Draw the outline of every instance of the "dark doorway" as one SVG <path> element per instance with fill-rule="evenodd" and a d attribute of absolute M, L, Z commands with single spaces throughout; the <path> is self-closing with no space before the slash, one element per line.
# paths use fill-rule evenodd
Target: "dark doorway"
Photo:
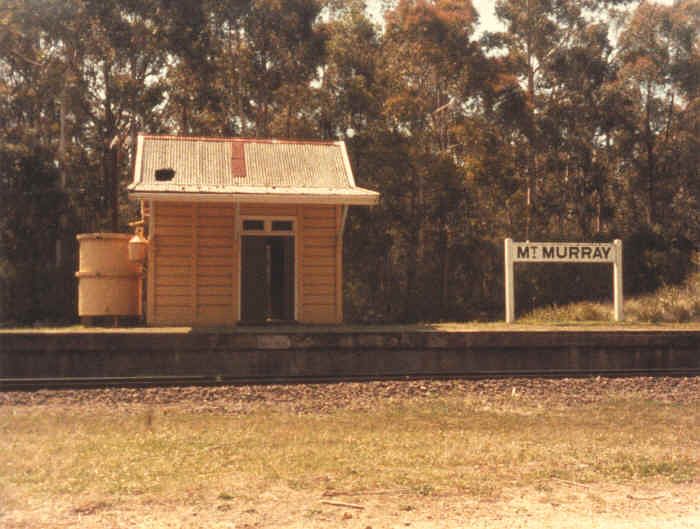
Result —
<path fill-rule="evenodd" d="M 256 323 L 294 320 L 294 236 L 242 236 L 242 321 L 248 323 Z"/>

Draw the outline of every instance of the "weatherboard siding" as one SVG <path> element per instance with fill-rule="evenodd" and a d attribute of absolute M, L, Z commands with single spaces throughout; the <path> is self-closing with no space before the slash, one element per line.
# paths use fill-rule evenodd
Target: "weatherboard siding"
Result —
<path fill-rule="evenodd" d="M 234 282 L 235 249 L 234 244 L 234 206 L 186 203 L 158 203 L 155 208 L 154 222 L 155 232 L 151 240 L 153 247 L 153 293 L 149 300 L 153 305 L 149 324 L 160 325 L 215 325 L 235 323 Z"/>
<path fill-rule="evenodd" d="M 241 216 L 258 216 L 262 217 L 266 216 L 287 217 L 292 218 L 298 216 L 298 206 L 293 204 L 265 204 L 245 203 L 241 205 Z"/>
<path fill-rule="evenodd" d="M 192 252 L 194 230 L 192 224 L 194 205 L 186 203 L 156 203 L 151 214 L 153 230 L 149 236 L 151 247 L 151 261 L 147 264 L 153 269 L 152 282 L 149 286 L 148 303 L 152 305 L 148 313 L 152 319 L 147 323 L 157 325 L 189 325 L 193 320 L 193 309 L 194 303 L 192 275 L 195 268 Z"/>
<path fill-rule="evenodd" d="M 236 304 L 234 298 L 235 276 L 237 253 L 235 247 L 235 207 L 230 205 L 199 204 L 195 227 L 196 239 L 196 272 L 194 286 L 196 290 L 196 323 L 202 325 L 217 325 L 234 324 L 236 319 Z"/>
<path fill-rule="evenodd" d="M 305 323 L 339 323 L 343 317 L 340 308 L 342 300 L 338 293 L 338 263 L 337 256 L 342 243 L 338 238 L 338 215 L 336 206 L 307 206 L 302 208 L 301 219 L 302 232 L 301 247 L 303 265 L 301 271 L 301 321 Z"/>
<path fill-rule="evenodd" d="M 150 222 L 153 229 L 150 236 L 147 316 L 149 325 L 232 325 L 238 322 L 240 289 L 240 234 L 235 233 L 236 205 L 216 203 L 157 202 L 152 209 Z M 340 206 L 316 206 L 241 204 L 239 213 L 241 217 L 261 216 L 290 218 L 296 221 L 296 252 L 297 319 L 304 323 L 339 323 L 342 319 L 342 242 L 339 238 Z"/>

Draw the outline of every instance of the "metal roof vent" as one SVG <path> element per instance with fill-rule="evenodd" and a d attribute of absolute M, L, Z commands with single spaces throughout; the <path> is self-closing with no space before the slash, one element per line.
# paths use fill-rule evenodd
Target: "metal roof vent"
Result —
<path fill-rule="evenodd" d="M 171 168 L 164 168 L 155 170 L 155 181 L 172 181 L 175 175 L 175 170 Z"/>

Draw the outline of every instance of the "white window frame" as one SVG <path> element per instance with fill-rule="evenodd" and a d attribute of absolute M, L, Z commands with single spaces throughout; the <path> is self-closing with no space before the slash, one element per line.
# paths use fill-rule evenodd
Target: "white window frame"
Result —
<path fill-rule="evenodd" d="M 261 216 L 247 215 L 240 218 L 240 233 L 246 235 L 289 236 L 293 236 L 296 234 L 297 224 L 297 220 L 295 217 L 283 216 Z M 262 221 L 264 226 L 263 230 L 247 230 L 243 228 L 246 221 Z M 272 230 L 272 223 L 277 221 L 288 222 L 292 223 L 292 230 Z"/>

